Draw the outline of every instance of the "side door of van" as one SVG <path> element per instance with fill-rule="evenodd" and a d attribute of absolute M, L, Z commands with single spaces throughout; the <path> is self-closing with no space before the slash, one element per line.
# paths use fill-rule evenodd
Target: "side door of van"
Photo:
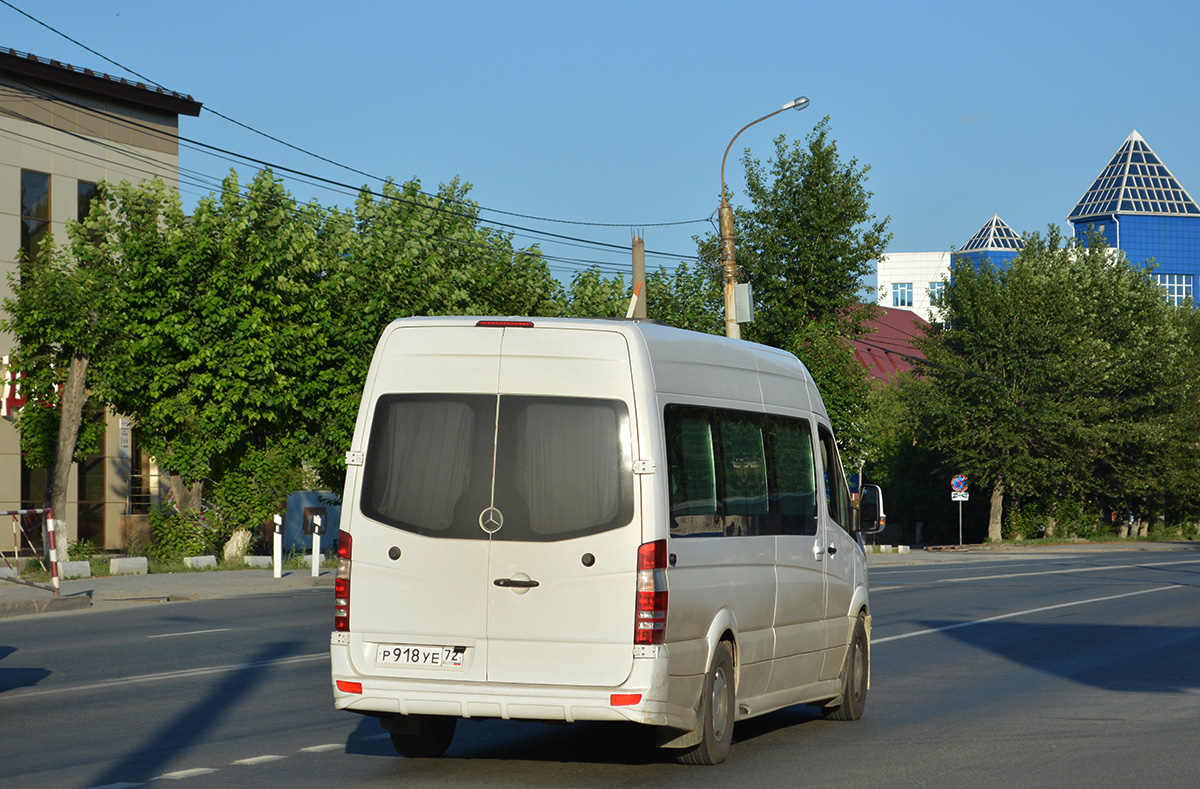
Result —
<path fill-rule="evenodd" d="M 805 418 L 774 416 L 767 429 L 772 458 L 773 479 L 772 490 L 780 516 L 777 540 L 777 601 L 775 609 L 775 660 L 769 691 L 789 691 L 814 682 L 819 678 L 827 640 L 824 618 L 826 609 L 826 562 L 819 513 L 818 465 L 815 461 L 812 422 Z"/>
<path fill-rule="evenodd" d="M 821 673 L 821 679 L 836 679 L 841 670 L 844 649 L 848 642 L 850 609 L 855 586 L 857 544 L 849 532 L 853 515 L 848 488 L 832 430 L 825 423 L 818 423 L 818 449 L 824 480 L 823 504 L 826 514 L 821 527 L 819 537 L 824 559 L 827 592 L 823 620 L 825 625 L 827 650 Z"/>

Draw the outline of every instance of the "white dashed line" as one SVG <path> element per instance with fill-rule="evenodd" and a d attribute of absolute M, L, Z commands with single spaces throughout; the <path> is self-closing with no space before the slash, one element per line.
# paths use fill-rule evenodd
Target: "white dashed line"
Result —
<path fill-rule="evenodd" d="M 342 750 L 345 746 L 341 743 L 328 743 L 325 744 L 301 748 L 299 752 L 315 753 L 326 752 L 336 750 Z"/>
<path fill-rule="evenodd" d="M 280 755 L 263 755 L 259 756 L 243 759 L 232 762 L 233 765 L 237 765 L 250 766 L 268 763 L 288 758 Z"/>
<path fill-rule="evenodd" d="M 151 780 L 176 780 L 206 775 L 218 772 L 216 768 L 192 768 L 168 773 L 158 776 Z"/>
<path fill-rule="evenodd" d="M 160 634 L 147 636 L 146 639 L 155 639 L 173 637 L 194 635 L 215 633 L 228 631 L 231 628 L 220 628 L 216 629 L 211 629 L 173 633 Z"/>

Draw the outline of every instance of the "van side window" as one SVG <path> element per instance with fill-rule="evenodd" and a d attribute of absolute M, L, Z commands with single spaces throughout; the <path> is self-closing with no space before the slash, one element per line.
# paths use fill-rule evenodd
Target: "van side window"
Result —
<path fill-rule="evenodd" d="M 711 409 L 676 406 L 667 406 L 666 432 L 672 534 L 710 535 L 723 533 L 718 514 L 717 484 Z"/>
<path fill-rule="evenodd" d="M 844 528 L 849 528 L 851 509 L 848 491 L 839 457 L 837 452 L 836 443 L 830 430 L 823 426 L 819 426 L 819 439 L 821 463 L 824 477 L 824 487 L 827 509 L 831 519 Z"/>
<path fill-rule="evenodd" d="M 726 519 L 724 533 L 731 535 L 750 535 L 760 533 L 763 524 L 755 516 L 769 514 L 767 487 L 767 471 L 763 435 L 759 421 L 754 414 L 726 411 L 719 414 L 720 447 L 725 484 L 724 497 Z"/>
<path fill-rule="evenodd" d="M 774 418 L 771 422 L 769 430 L 773 476 L 771 490 L 772 509 L 780 514 L 780 533 L 811 535 L 816 533 L 817 503 L 812 435 L 808 421 L 798 419 Z"/>
<path fill-rule="evenodd" d="M 665 419 L 670 497 L 671 529 L 672 536 L 742 536 L 784 534 L 816 534 L 816 483 L 811 429 L 807 420 L 758 413 L 696 406 L 667 405 Z"/>

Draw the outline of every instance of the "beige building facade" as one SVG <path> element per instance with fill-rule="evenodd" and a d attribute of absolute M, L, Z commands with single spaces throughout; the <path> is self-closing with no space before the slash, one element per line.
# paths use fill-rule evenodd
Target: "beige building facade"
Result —
<path fill-rule="evenodd" d="M 138 182 L 159 178 L 169 186 L 177 186 L 179 115 L 198 116 L 202 104 L 186 96 L 10 49 L 0 48 L 0 297 L 12 297 L 8 277 L 18 275 L 18 252 L 33 249 L 50 233 L 58 244 L 66 243 L 65 223 L 83 214 L 98 182 Z M 106 420 L 102 451 L 74 466 L 68 484 L 68 512 L 54 514 L 68 541 L 90 539 L 98 548 L 121 549 L 126 516 L 143 508 L 158 492 L 151 462 L 137 451 L 128 419 L 110 413 L 94 416 Z M 7 362 L 14 350 L 13 336 L 0 332 L 4 387 L 0 408 L 0 511 L 41 507 L 46 472 L 24 467 L 14 419 L 22 406 L 18 382 L 11 380 Z M 0 551 L 12 551 L 13 535 L 7 517 L 0 525 Z"/>

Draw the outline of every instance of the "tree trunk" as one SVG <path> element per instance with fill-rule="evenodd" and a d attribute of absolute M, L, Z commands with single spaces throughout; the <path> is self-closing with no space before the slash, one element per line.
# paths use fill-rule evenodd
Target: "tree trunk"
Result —
<path fill-rule="evenodd" d="M 1004 485 L 1002 479 L 997 479 L 993 484 L 991 496 L 988 529 L 988 542 L 1000 542 L 1002 538 L 1002 521 Z"/>
<path fill-rule="evenodd" d="M 175 497 L 177 510 L 182 513 L 190 510 L 200 512 L 202 500 L 203 481 L 198 481 L 189 485 L 185 484 L 181 476 L 173 473 L 169 475 L 170 485 Z"/>
<path fill-rule="evenodd" d="M 57 543 L 61 552 L 61 557 L 65 557 L 68 538 L 66 518 L 67 510 L 67 486 L 80 432 L 87 395 L 87 375 L 90 358 L 83 355 L 74 355 L 71 360 L 66 380 L 60 394 L 60 421 L 54 462 L 48 470 L 43 506 L 52 507 L 56 523 Z"/>

